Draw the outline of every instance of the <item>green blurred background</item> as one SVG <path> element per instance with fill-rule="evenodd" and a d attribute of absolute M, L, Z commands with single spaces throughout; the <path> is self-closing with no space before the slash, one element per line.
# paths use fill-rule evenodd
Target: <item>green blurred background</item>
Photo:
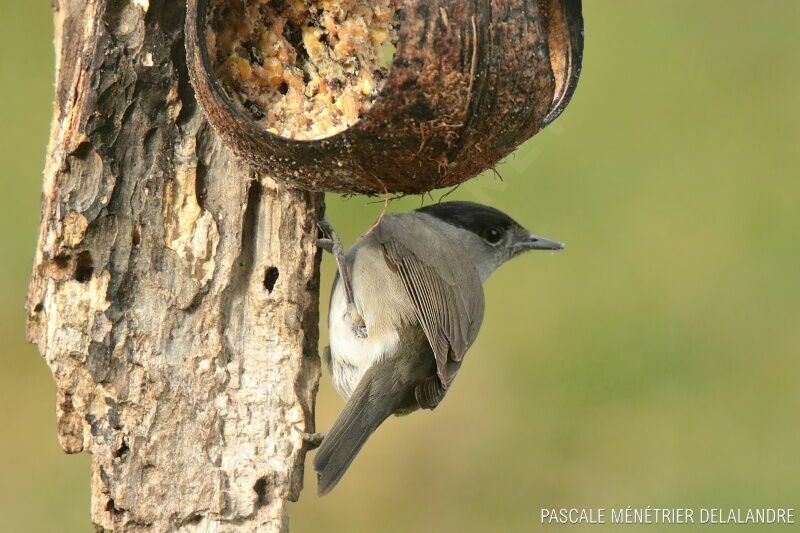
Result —
<path fill-rule="evenodd" d="M 587 45 L 582 80 L 572 104 L 558 121 L 498 168 L 504 180 L 485 175 L 462 186 L 450 198 L 483 201 L 507 211 L 530 229 L 569 243 L 564 254 L 534 253 L 503 268 L 486 284 L 487 313 L 482 332 L 446 401 L 436 411 L 389 421 L 369 442 L 339 487 L 328 497 L 318 500 L 310 473 L 301 502 L 291 508 L 292 531 L 540 531 L 541 507 L 800 507 L 800 386 L 800 97 L 800 2 L 727 0 L 618 1 L 586 2 Z M 6 353 L 0 379 L 0 531 L 90 531 L 88 508 L 88 457 L 63 455 L 56 441 L 53 385 L 46 365 L 24 338 L 24 298 L 35 244 L 41 177 L 51 109 L 53 65 L 50 2 L 5 0 L 0 25 L 0 137 L 2 260 L 0 264 L 0 329 Z M 348 242 L 356 238 L 375 218 L 382 206 L 360 198 L 330 198 L 330 216 Z M 324 376 L 319 397 L 318 427 L 328 429 L 343 405 Z M 393 211 L 419 206 L 419 197 L 392 203 Z M 334 268 L 326 259 L 323 283 L 330 284 Z M 671 526 L 687 532 L 701 527 Z"/>

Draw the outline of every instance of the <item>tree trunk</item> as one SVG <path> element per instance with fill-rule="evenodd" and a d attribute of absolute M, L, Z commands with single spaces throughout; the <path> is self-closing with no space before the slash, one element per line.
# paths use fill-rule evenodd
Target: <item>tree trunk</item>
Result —
<path fill-rule="evenodd" d="M 319 377 L 318 336 L 319 255 L 314 240 L 324 200 L 321 194 L 290 190 L 252 172 L 232 156 L 204 120 L 189 83 L 184 52 L 184 5 L 178 0 L 58 0 L 54 3 L 57 64 L 56 98 L 44 180 L 40 234 L 28 302 L 28 334 L 50 365 L 58 387 L 57 412 L 60 443 L 69 454 L 88 450 L 92 456 L 92 519 L 99 530 L 286 530 L 286 502 L 296 500 L 301 489 L 305 452 L 303 434 L 313 431 L 314 399 Z"/>

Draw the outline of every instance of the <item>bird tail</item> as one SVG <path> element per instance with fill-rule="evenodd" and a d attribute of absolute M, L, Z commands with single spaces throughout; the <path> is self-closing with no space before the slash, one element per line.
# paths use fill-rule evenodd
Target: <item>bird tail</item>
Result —
<path fill-rule="evenodd" d="M 335 487 L 369 437 L 379 426 L 397 407 L 397 395 L 390 390 L 382 390 L 380 379 L 375 380 L 375 367 L 365 373 L 336 422 L 324 438 L 314 460 L 314 468 L 318 475 L 318 495 L 323 496 Z"/>

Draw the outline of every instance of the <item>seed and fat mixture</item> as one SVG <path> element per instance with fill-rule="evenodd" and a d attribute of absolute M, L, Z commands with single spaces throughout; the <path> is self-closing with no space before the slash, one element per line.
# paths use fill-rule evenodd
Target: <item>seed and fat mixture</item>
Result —
<path fill-rule="evenodd" d="M 397 37 L 395 18 L 403 0 L 216 0 L 208 18 L 210 22 L 206 32 L 209 56 L 214 64 L 215 72 L 234 104 L 271 132 L 291 139 L 308 140 L 328 137 L 351 127 L 369 110 L 385 82 Z"/>

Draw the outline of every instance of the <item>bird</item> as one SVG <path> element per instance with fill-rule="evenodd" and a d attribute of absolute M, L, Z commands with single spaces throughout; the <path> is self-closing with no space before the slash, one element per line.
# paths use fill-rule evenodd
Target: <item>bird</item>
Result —
<path fill-rule="evenodd" d="M 502 264 L 530 250 L 563 250 L 563 243 L 532 234 L 504 212 L 479 203 L 463 201 L 446 201 L 402 213 L 386 214 L 346 252 L 328 219 L 321 219 L 318 245 L 334 254 L 338 269 L 333 283 L 328 317 L 329 343 L 323 355 L 329 369 L 334 387 L 346 401 L 345 408 L 322 440 L 313 463 L 318 479 L 318 495 L 325 495 L 336 486 L 370 435 L 391 415 L 405 415 L 420 409 L 435 409 L 444 398 L 460 368 L 465 355 L 477 337 L 484 315 L 483 283 Z"/>

